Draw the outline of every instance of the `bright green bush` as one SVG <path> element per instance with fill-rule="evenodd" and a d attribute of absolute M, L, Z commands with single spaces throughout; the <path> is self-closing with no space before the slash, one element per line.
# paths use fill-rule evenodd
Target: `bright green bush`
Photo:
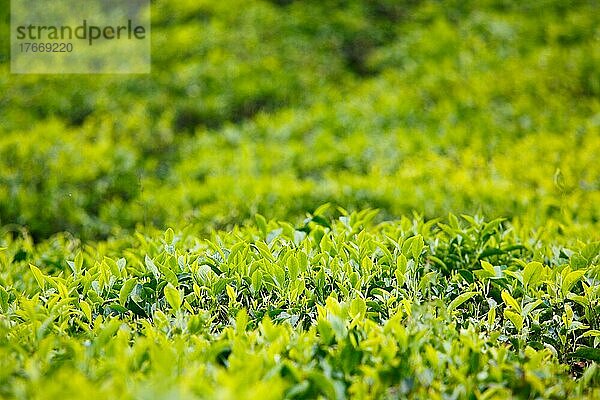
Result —
<path fill-rule="evenodd" d="M 0 102 L 0 397 L 9 399 L 102 398 L 263 398 L 592 399 L 600 397 L 600 206 L 600 54 L 600 13 L 595 1 L 425 1 L 361 0 L 154 1 L 152 16 L 152 74 L 142 76 L 84 75 L 8 75 L 8 0 L 0 2 Z"/>
<path fill-rule="evenodd" d="M 450 216 L 447 223 L 409 218 L 373 225 L 374 212 L 366 211 L 330 219 L 324 206 L 300 228 L 286 222 L 268 222 L 258 214 L 256 226 L 215 233 L 205 240 L 191 230 L 129 237 L 89 246 L 61 236 L 34 248 L 28 238 L 5 238 L 2 244 L 0 285 L 2 374 L 0 393 L 9 398 L 79 397 L 83 394 L 125 398 L 232 398 L 262 396 L 270 398 L 363 398 L 367 397 L 460 398 L 594 398 L 599 394 L 600 374 L 595 363 L 600 360 L 600 293 L 598 289 L 600 243 L 566 243 L 552 224 L 536 235 L 528 226 L 513 226 L 502 220 Z"/>

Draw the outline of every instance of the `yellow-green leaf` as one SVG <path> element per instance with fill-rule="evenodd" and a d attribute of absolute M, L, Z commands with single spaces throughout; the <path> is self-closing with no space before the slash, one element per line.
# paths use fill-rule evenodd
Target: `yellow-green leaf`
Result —
<path fill-rule="evenodd" d="M 458 296 L 449 304 L 448 308 L 448 312 L 450 313 L 462 304 L 477 294 L 477 292 L 467 292 Z"/>
<path fill-rule="evenodd" d="M 91 323 L 92 321 L 92 311 L 90 305 L 85 300 L 81 300 L 79 303 L 80 307 L 84 314 L 87 320 Z"/>
<path fill-rule="evenodd" d="M 523 284 L 526 289 L 529 285 L 534 286 L 539 282 L 541 275 L 542 277 L 543 265 L 539 262 L 529 262 L 523 271 Z"/>
<path fill-rule="evenodd" d="M 179 291 L 170 283 L 169 283 L 165 286 L 164 290 L 164 294 L 167 301 L 173 310 L 178 311 L 180 308 L 182 300 Z"/>
<path fill-rule="evenodd" d="M 523 320 L 522 316 L 515 312 L 505 308 L 504 313 L 505 318 L 509 319 L 517 329 L 519 331 L 521 331 L 523 327 Z"/>
<path fill-rule="evenodd" d="M 41 270 L 32 264 L 29 264 L 30 268 L 39 287 L 43 290 L 45 290 L 45 278 Z"/>
<path fill-rule="evenodd" d="M 129 295 L 135 286 L 137 282 L 136 278 L 131 278 L 125 282 L 122 287 L 119 293 L 119 303 L 124 307 L 126 303 L 129 296 Z"/>
<path fill-rule="evenodd" d="M 521 307 L 517 301 L 511 296 L 511 294 L 506 291 L 502 291 L 501 296 L 503 300 L 506 305 L 512 308 L 519 313 L 521 313 Z"/>
<path fill-rule="evenodd" d="M 165 242 L 170 245 L 171 244 L 173 243 L 174 237 L 174 232 L 172 228 L 168 228 L 165 232 Z"/>
<path fill-rule="evenodd" d="M 567 274 L 563 281 L 561 289 L 563 296 L 565 296 L 566 297 L 569 292 L 574 285 L 585 275 L 586 270 L 577 270 L 571 272 Z"/>
<path fill-rule="evenodd" d="M 580 336 L 580 338 L 591 337 L 600 337 L 600 330 L 590 330 L 588 331 L 587 331 Z"/>
<path fill-rule="evenodd" d="M 351 302 L 349 310 L 350 317 L 353 318 L 361 319 L 365 317 L 367 309 L 366 305 L 365 300 L 359 297 L 355 298 Z"/>

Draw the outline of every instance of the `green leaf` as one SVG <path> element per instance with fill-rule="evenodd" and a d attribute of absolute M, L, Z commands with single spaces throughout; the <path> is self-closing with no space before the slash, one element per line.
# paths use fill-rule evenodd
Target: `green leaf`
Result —
<path fill-rule="evenodd" d="M 233 302 L 235 302 L 237 297 L 235 290 L 232 286 L 228 285 L 226 287 L 226 291 L 230 301 Z"/>
<path fill-rule="evenodd" d="M 261 255 L 261 256 L 270 261 L 275 261 L 274 257 L 269 248 L 268 245 L 263 242 L 259 241 L 258 241 L 254 243 L 255 248 L 258 250 Z"/>
<path fill-rule="evenodd" d="M 158 279 L 160 275 L 158 268 L 156 266 L 151 258 L 147 255 L 145 257 L 145 263 L 147 270 L 153 274 L 156 279 Z"/>
<path fill-rule="evenodd" d="M 0 307 L 2 311 L 6 313 L 8 310 L 8 304 L 9 296 L 8 292 L 3 288 L 5 287 L 0 286 Z"/>
<path fill-rule="evenodd" d="M 450 313 L 453 311 L 462 304 L 479 293 L 475 292 L 471 291 L 472 292 L 467 292 L 460 295 L 451 301 L 448 307 L 448 312 Z"/>
<path fill-rule="evenodd" d="M 121 326 L 121 321 L 117 319 L 112 319 L 103 327 L 97 336 L 94 344 L 100 349 L 111 339 Z"/>
<path fill-rule="evenodd" d="M 325 203 L 317 208 L 312 214 L 315 216 L 319 216 L 325 214 L 331 207 L 331 203 Z"/>
<path fill-rule="evenodd" d="M 85 300 L 81 300 L 79 303 L 80 307 L 84 314 L 87 320 L 91 323 L 92 321 L 92 310 L 89 304 Z"/>
<path fill-rule="evenodd" d="M 258 214 L 255 215 L 255 220 L 258 228 L 261 233 L 261 237 L 262 239 L 266 239 L 267 233 L 267 223 L 266 219 L 262 215 Z"/>
<path fill-rule="evenodd" d="M 328 399 L 334 399 L 341 398 L 336 394 L 335 387 L 329 378 L 322 373 L 317 370 L 314 370 L 308 373 L 308 378 L 315 386 L 319 388 L 320 392 L 323 393 L 324 397 Z"/>
<path fill-rule="evenodd" d="M 538 283 L 542 275 L 543 269 L 543 265 L 539 262 L 529 262 L 523 271 L 523 286 L 527 289 L 529 285 L 534 286 Z"/>
<path fill-rule="evenodd" d="M 593 361 L 600 363 L 600 349 L 585 346 L 579 348 L 574 352 L 569 355 L 570 358 L 576 358 L 588 360 Z"/>
<path fill-rule="evenodd" d="M 587 245 L 581 250 L 581 254 L 588 262 L 586 266 L 591 264 L 590 263 L 594 260 L 595 257 L 600 256 L 600 242 L 592 242 Z"/>
<path fill-rule="evenodd" d="M 65 285 L 61 282 L 57 280 L 56 283 L 56 284 L 59 294 L 62 298 L 63 299 L 67 299 L 69 296 L 69 291 Z"/>
<path fill-rule="evenodd" d="M 517 301 L 512 297 L 510 293 L 505 290 L 501 292 L 501 296 L 505 304 L 511 308 L 515 309 L 520 315 L 521 311 L 521 307 Z"/>
<path fill-rule="evenodd" d="M 524 316 L 528 316 L 530 312 L 534 310 L 536 308 L 544 302 L 540 299 L 538 299 L 534 301 L 526 304 L 523 308 L 522 313 Z"/>
<path fill-rule="evenodd" d="M 168 283 L 164 288 L 164 294 L 167 301 L 173 310 L 178 311 L 180 308 L 182 301 L 179 291 L 170 283 Z"/>
<path fill-rule="evenodd" d="M 481 261 L 481 265 L 484 271 L 485 271 L 491 275 L 489 276 L 495 276 L 495 270 L 492 264 L 486 261 L 482 260 Z"/>
<path fill-rule="evenodd" d="M 260 270 L 256 270 L 251 276 L 251 281 L 252 289 L 254 293 L 258 293 L 260 290 L 262 286 L 263 275 L 261 271 Z"/>
<path fill-rule="evenodd" d="M 111 258 L 108 257 L 104 257 L 104 261 L 108 267 L 111 273 L 111 274 L 120 279 L 122 276 L 117 264 L 116 261 Z"/>
<path fill-rule="evenodd" d="M 359 297 L 355 298 L 351 302 L 349 310 L 349 314 L 351 318 L 361 319 L 365 318 L 367 309 L 366 305 L 365 300 Z"/>
<path fill-rule="evenodd" d="M 235 321 L 235 326 L 236 332 L 241 334 L 245 332 L 248 324 L 248 315 L 247 310 L 243 308 L 238 311 Z"/>
<path fill-rule="evenodd" d="M 520 333 L 523 327 L 523 317 L 515 312 L 505 308 L 504 313 L 505 318 L 509 319 L 517 329 Z"/>
<path fill-rule="evenodd" d="M 496 278 L 502 278 L 502 269 L 498 266 L 495 267 L 487 261 L 481 260 L 482 269 L 474 271 L 474 275 L 478 277 L 478 278 L 482 280 Z"/>
<path fill-rule="evenodd" d="M 36 281 L 39 287 L 43 290 L 45 290 L 46 285 L 46 281 L 44 276 L 40 269 L 32 264 L 29 264 L 30 269 L 33 274 Z"/>
<path fill-rule="evenodd" d="M 173 243 L 174 239 L 174 232 L 172 228 L 168 228 L 165 232 L 164 237 L 166 243 L 170 245 Z"/>
<path fill-rule="evenodd" d="M 116 263 L 120 271 L 123 271 L 125 269 L 126 265 L 126 259 L 121 257 L 121 258 L 118 259 Z"/>
<path fill-rule="evenodd" d="M 578 270 L 568 273 L 566 276 L 563 280 L 561 289 L 563 296 L 567 296 L 572 287 L 585 275 L 586 271 L 587 270 Z"/>
<path fill-rule="evenodd" d="M 467 269 L 460 269 L 458 272 L 463 278 L 466 282 L 470 284 L 474 282 L 474 277 L 473 273 L 469 270 Z"/>
<path fill-rule="evenodd" d="M 455 230 L 457 230 L 459 227 L 459 221 L 457 217 L 454 214 L 450 213 L 449 214 L 448 219 L 450 227 L 451 227 Z"/>
<path fill-rule="evenodd" d="M 585 307 L 589 306 L 590 302 L 589 298 L 584 296 L 578 295 L 571 293 L 567 293 L 567 298 Z"/>
<path fill-rule="evenodd" d="M 75 271 L 78 275 L 81 271 L 83 266 L 83 253 L 79 251 L 75 258 L 74 263 Z"/>
<path fill-rule="evenodd" d="M 119 303 L 124 307 L 128 299 L 129 295 L 135 286 L 137 282 L 137 278 L 131 278 L 125 282 L 122 287 L 119 293 Z"/>
<path fill-rule="evenodd" d="M 424 241 L 422 236 L 421 235 L 417 235 L 414 239 L 411 246 L 411 252 L 413 256 L 414 259 L 417 259 L 421 254 L 424 248 Z"/>
<path fill-rule="evenodd" d="M 170 284 L 176 287 L 179 284 L 177 276 L 169 267 L 161 264 L 160 263 L 157 267 L 160 272 Z"/>

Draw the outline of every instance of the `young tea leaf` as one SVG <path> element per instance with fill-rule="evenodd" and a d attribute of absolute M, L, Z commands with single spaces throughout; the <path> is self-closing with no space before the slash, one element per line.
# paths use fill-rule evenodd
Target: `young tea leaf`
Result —
<path fill-rule="evenodd" d="M 521 307 L 517 301 L 512 297 L 510 293 L 505 290 L 501 292 L 501 296 L 505 304 L 516 311 L 520 314 L 521 312 Z"/>
<path fill-rule="evenodd" d="M 174 311 L 178 311 L 180 308 L 182 301 L 179 291 L 170 283 L 168 283 L 164 288 L 164 294 L 167 301 L 171 307 Z"/>
<path fill-rule="evenodd" d="M 479 293 L 475 292 L 471 291 L 472 292 L 467 292 L 460 295 L 451 301 L 448 307 L 448 313 L 452 313 L 455 309 L 468 300 L 478 294 Z"/>
<path fill-rule="evenodd" d="M 130 294 L 135 286 L 137 282 L 137 278 L 131 278 L 125 282 L 121 288 L 121 289 L 119 293 L 119 303 L 124 307 L 126 303 Z"/>

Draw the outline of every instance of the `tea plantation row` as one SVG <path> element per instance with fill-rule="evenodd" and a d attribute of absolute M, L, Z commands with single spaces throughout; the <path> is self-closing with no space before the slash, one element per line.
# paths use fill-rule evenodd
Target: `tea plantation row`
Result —
<path fill-rule="evenodd" d="M 508 1 L 284 0 L 157 0 L 152 2 L 152 74 L 145 76 L 9 75 L 9 0 L 0 2 L 0 399 L 115 398 L 134 399 L 255 398 L 600 399 L 600 163 L 600 10 L 597 0 Z"/>
<path fill-rule="evenodd" d="M 527 225 L 450 215 L 447 222 L 417 218 L 372 224 L 376 212 L 366 211 L 330 218 L 331 210 L 325 205 L 298 227 L 286 222 L 268 222 L 258 214 L 255 225 L 217 233 L 204 240 L 193 231 L 139 234 L 86 246 L 64 234 L 34 247 L 29 237 L 5 238 L 0 253 L 0 393 L 7 398 L 296 398 L 557 398 L 597 398 L 600 394 L 600 349 L 600 243 L 568 243 L 560 234 L 560 227 L 551 224 L 535 232 Z"/>

